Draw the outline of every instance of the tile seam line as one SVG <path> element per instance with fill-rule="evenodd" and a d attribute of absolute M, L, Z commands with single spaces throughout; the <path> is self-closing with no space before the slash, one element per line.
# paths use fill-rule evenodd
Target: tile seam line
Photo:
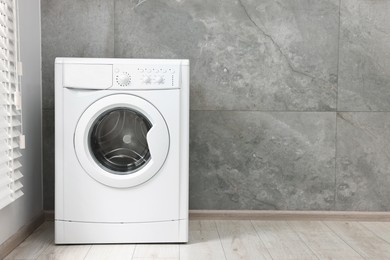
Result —
<path fill-rule="evenodd" d="M 337 111 L 335 114 L 335 148 L 334 167 L 334 195 L 333 210 L 336 210 L 337 200 L 337 177 L 338 169 L 337 167 L 338 151 L 338 113 Z"/>
<path fill-rule="evenodd" d="M 312 249 L 304 240 L 301 236 L 303 236 L 296 230 L 295 230 L 289 222 L 290 221 L 287 221 L 285 222 L 292 232 L 298 237 L 299 241 L 301 241 L 303 245 L 305 245 L 307 248 L 313 255 L 314 256 L 319 260 L 321 260 L 321 258 L 314 252 L 316 251 Z"/>
<path fill-rule="evenodd" d="M 33 259 L 38 259 L 45 256 L 44 255 L 44 254 L 51 244 L 54 244 L 55 243 L 55 239 L 53 238 L 54 239 L 50 239 L 50 244 L 48 242 L 45 246 L 44 244 L 42 251 L 37 255 L 39 256 L 35 256 L 37 257 Z M 32 234 L 36 231 L 37 230 L 35 230 Z M 23 240 L 22 244 L 24 242 Z M 20 246 L 19 244 L 18 248 Z M 27 238 L 26 239 L 27 241 Z"/>
<path fill-rule="evenodd" d="M 387 244 L 390 244 L 390 242 L 382 237 L 382 236 L 379 235 L 368 227 L 361 222 L 360 221 L 356 223 L 362 227 L 362 228 L 367 230 L 367 231 L 371 233 L 376 237 L 383 241 Z"/>
<path fill-rule="evenodd" d="M 134 258 L 135 252 L 138 244 L 135 244 L 131 257 L 131 260 L 135 259 Z"/>
<path fill-rule="evenodd" d="M 116 0 L 112 0 L 113 2 L 113 40 L 112 38 L 113 42 L 113 57 L 116 57 L 115 38 L 117 37 L 115 37 L 116 31 L 115 15 L 116 11 Z"/>
<path fill-rule="evenodd" d="M 213 220 L 213 221 L 216 231 L 217 232 L 220 244 L 225 258 L 225 260 L 229 260 L 228 259 L 226 255 L 225 248 L 224 248 L 222 240 L 218 229 L 218 224 L 217 226 L 216 220 Z"/>
<path fill-rule="evenodd" d="M 339 99 L 339 95 L 338 97 L 339 92 L 339 88 L 340 70 L 340 45 L 341 27 L 341 1 L 343 0 L 339 0 L 338 20 L 338 28 L 337 49 L 337 81 L 336 100 L 336 111 L 338 111 Z"/>
<path fill-rule="evenodd" d="M 83 259 L 84 260 L 88 257 L 89 252 L 91 251 L 92 245 L 90 245 L 87 252 L 86 253 Z"/>
<path fill-rule="evenodd" d="M 363 258 L 361 259 L 367 259 L 362 255 L 352 246 L 336 231 L 331 228 L 325 221 L 322 221 L 323 224 L 328 227 L 328 229 L 332 232 L 347 245 L 361 257 Z"/>
<path fill-rule="evenodd" d="M 253 225 L 253 220 L 249 220 L 251 224 L 251 225 L 255 232 L 261 243 L 267 251 L 269 256 L 270 256 L 272 260 L 274 260 L 274 258 L 271 254 L 270 251 L 265 244 L 265 243 L 262 239 L 258 232 L 257 231 L 257 230 L 254 224 Z"/>
<path fill-rule="evenodd" d="M 182 244 L 179 244 L 178 247 L 178 260 L 182 259 L 181 258 L 181 254 Z"/>

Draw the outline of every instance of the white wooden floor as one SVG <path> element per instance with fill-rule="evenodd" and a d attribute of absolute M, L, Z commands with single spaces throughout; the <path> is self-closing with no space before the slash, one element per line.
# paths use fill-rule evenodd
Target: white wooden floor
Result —
<path fill-rule="evenodd" d="M 254 221 L 203 220 L 190 222 L 190 240 L 189 244 L 149 245 L 142 244 L 132 245 L 90 245 L 68 246 L 57 246 L 53 245 L 54 231 L 53 222 L 46 222 L 39 228 L 5 259 L 69 259 L 73 260 L 84 259 L 90 260 L 109 259 L 132 259 L 136 260 L 157 259 L 176 259 L 215 260 L 224 259 L 231 260 L 240 259 L 244 260 L 249 259 L 295 259 L 299 260 L 308 259 L 340 259 L 344 260 L 367 259 L 379 260 L 384 259 L 390 259 L 390 222 L 332 222 L 310 221 Z"/>

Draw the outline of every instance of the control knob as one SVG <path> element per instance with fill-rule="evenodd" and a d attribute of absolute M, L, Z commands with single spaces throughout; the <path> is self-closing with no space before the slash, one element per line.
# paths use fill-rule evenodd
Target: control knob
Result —
<path fill-rule="evenodd" d="M 116 76 L 116 80 L 119 85 L 122 86 L 128 86 L 131 82 L 131 76 L 126 72 L 122 72 L 124 73 L 121 73 Z"/>
<path fill-rule="evenodd" d="M 159 84 L 163 84 L 164 82 L 164 77 L 160 76 L 157 76 L 154 81 L 155 83 Z"/>
<path fill-rule="evenodd" d="M 151 77 L 149 76 L 145 76 L 142 78 L 142 82 L 148 84 L 152 83 L 151 82 Z"/>

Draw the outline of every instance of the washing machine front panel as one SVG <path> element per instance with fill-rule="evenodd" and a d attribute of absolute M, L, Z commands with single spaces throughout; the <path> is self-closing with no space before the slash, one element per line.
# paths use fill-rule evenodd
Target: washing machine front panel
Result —
<path fill-rule="evenodd" d="M 99 99 L 87 108 L 81 116 L 75 129 L 74 144 L 76 155 L 82 167 L 95 180 L 107 186 L 118 188 L 126 188 L 139 185 L 147 181 L 157 173 L 163 165 L 168 155 L 170 141 L 167 124 L 159 111 L 149 102 L 137 96 L 128 94 L 114 94 Z"/>
<path fill-rule="evenodd" d="M 181 112 L 179 98 L 180 92 L 176 90 L 161 91 L 158 95 L 153 91 L 140 91 L 132 94 L 146 100 L 159 110 L 169 129 L 169 149 L 167 157 L 160 170 L 147 181 L 139 185 L 126 188 L 121 188 L 110 186 L 98 181 L 85 171 L 86 165 L 82 165 L 75 149 L 75 130 L 80 123 L 81 116 L 97 101 L 112 95 L 126 95 L 131 93 L 104 90 L 98 92 L 92 91 L 79 92 L 73 89 L 64 89 L 64 100 L 68 105 L 64 111 L 64 130 L 63 149 L 58 149 L 56 155 L 61 154 L 61 150 L 63 150 L 63 175 L 57 175 L 56 181 L 61 181 L 61 185 L 56 185 L 56 192 L 63 188 L 63 201 L 56 204 L 59 209 L 63 203 L 63 212 L 56 211 L 56 219 L 74 222 L 115 223 L 132 223 L 166 221 L 176 220 L 180 218 L 178 208 L 180 189 L 179 183 L 181 174 L 179 167 L 181 163 L 180 156 L 180 135 L 179 128 Z M 151 131 L 156 124 L 148 113 L 138 110 L 149 119 L 152 125 Z M 152 148 L 148 143 L 152 161 L 153 155 Z M 110 173 L 111 177 L 127 177 Z M 91 153 L 91 159 L 96 166 L 97 164 Z M 78 102 L 68 102 L 77 98 Z M 149 163 L 141 169 L 148 167 Z M 104 115 L 104 110 L 99 113 Z M 139 173 L 135 172 L 129 176 Z"/>

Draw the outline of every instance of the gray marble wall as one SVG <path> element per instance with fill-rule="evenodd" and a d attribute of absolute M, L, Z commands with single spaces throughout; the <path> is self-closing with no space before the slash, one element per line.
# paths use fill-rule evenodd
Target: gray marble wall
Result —
<path fill-rule="evenodd" d="M 53 209 L 54 166 L 53 121 L 54 108 L 53 83 L 53 64 L 56 56 L 149 58 L 189 58 L 191 62 L 190 205 L 191 209 L 267 209 L 290 210 L 390 210 L 390 95 L 390 1 L 354 0 L 149 0 L 42 0 L 43 102 L 45 209 Z"/>

